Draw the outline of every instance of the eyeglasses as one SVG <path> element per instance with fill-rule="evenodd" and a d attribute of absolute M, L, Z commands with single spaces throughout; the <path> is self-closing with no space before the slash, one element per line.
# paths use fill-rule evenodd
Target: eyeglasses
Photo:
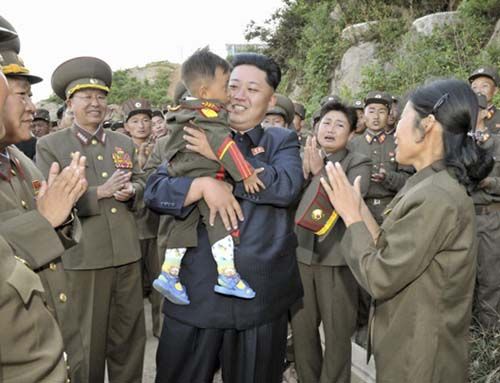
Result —
<path fill-rule="evenodd" d="M 94 100 L 101 104 L 106 103 L 107 99 L 108 98 L 104 95 L 99 95 L 101 94 L 97 95 L 75 95 L 72 97 L 77 98 L 78 98 L 82 100 L 87 103 L 91 103 Z"/>

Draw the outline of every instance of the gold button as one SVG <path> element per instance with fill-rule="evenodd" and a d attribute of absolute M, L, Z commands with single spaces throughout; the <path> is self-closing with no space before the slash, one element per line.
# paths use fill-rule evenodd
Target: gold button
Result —
<path fill-rule="evenodd" d="M 113 207 L 114 208 L 110 208 L 112 209 L 110 210 L 112 214 L 115 214 L 117 211 L 117 209 Z"/>
<path fill-rule="evenodd" d="M 108 173 L 106 172 L 102 172 L 102 174 L 101 174 L 103 178 L 107 178 L 108 177 Z"/>
<path fill-rule="evenodd" d="M 95 139 L 92 139 L 91 143 L 94 145 L 95 145 L 99 142 Z"/>
<path fill-rule="evenodd" d="M 57 265 L 54 263 L 50 263 L 49 266 L 50 270 L 54 271 L 57 270 Z"/>
<path fill-rule="evenodd" d="M 11 168 L 10 170 L 12 175 L 15 176 L 16 176 L 16 174 L 15 170 Z"/>
<path fill-rule="evenodd" d="M 66 294 L 62 293 L 60 293 L 59 298 L 62 303 L 65 303 L 67 301 L 67 297 Z"/>
<path fill-rule="evenodd" d="M 98 155 L 97 158 L 97 160 L 102 161 L 103 160 L 103 156 L 102 155 Z"/>
<path fill-rule="evenodd" d="M 21 200 L 21 206 L 26 209 L 27 207 L 27 203 L 23 200 Z"/>

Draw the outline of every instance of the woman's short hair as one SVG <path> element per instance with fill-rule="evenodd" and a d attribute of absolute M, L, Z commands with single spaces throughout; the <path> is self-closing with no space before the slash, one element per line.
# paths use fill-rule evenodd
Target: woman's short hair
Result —
<path fill-rule="evenodd" d="M 342 103 L 338 101 L 327 101 L 322 107 L 320 111 L 320 122 L 327 113 L 333 111 L 337 111 L 343 113 L 346 117 L 350 126 L 349 125 L 349 129 L 352 133 L 356 128 L 357 122 L 357 114 L 355 108 L 349 107 Z"/>

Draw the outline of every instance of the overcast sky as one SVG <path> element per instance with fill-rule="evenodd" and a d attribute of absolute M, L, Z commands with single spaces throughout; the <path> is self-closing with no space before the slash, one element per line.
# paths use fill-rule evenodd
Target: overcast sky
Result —
<path fill-rule="evenodd" d="M 164 60 L 180 63 L 197 48 L 209 45 L 213 51 L 225 57 L 225 43 L 244 43 L 244 33 L 246 25 L 253 19 L 260 24 L 282 5 L 282 0 L 203 0 L 180 0 L 176 1 L 130 0 L 113 1 L 105 0 L 38 0 L 24 1 L 2 1 L 0 12 L 16 29 L 21 39 L 21 50 L 20 55 L 31 72 L 44 78 L 43 82 L 33 87 L 34 101 L 46 98 L 52 93 L 50 86 L 50 78 L 53 71 L 58 65 L 69 58 L 86 55 L 99 57 L 109 63 L 113 70 L 142 66 L 150 62 Z"/>

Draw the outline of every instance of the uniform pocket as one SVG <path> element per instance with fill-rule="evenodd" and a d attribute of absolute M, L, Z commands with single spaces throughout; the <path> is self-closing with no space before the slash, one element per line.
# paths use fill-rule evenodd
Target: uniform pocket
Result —
<path fill-rule="evenodd" d="M 18 261 L 15 266 L 13 271 L 7 281 L 7 283 L 13 287 L 17 292 L 25 304 L 29 304 L 32 296 L 37 292 L 43 296 L 44 292 L 45 292 L 41 281 L 38 275 L 31 270 L 25 265 Z"/>

